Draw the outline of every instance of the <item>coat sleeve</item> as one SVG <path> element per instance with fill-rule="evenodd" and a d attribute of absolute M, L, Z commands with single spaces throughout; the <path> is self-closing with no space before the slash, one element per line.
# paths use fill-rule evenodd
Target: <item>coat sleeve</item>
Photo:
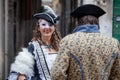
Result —
<path fill-rule="evenodd" d="M 17 80 L 19 74 L 17 73 L 11 72 L 6 80 Z"/>
<path fill-rule="evenodd" d="M 115 53 L 119 53 L 118 54 L 115 60 L 111 71 L 110 78 L 109 80 L 120 80 L 120 45 L 119 43 L 117 50 L 116 49 L 117 52 Z"/>
<path fill-rule="evenodd" d="M 55 62 L 54 62 L 50 72 L 51 72 L 51 76 L 52 80 L 66 80 L 67 76 L 66 72 L 68 68 L 69 64 L 69 55 L 67 54 L 68 52 L 67 46 L 64 45 L 67 43 L 62 43 L 65 41 L 61 42 L 60 47 L 60 49 L 56 58 Z"/>
<path fill-rule="evenodd" d="M 34 74 L 34 66 L 35 62 L 34 64 L 34 59 L 33 55 L 29 52 L 27 48 L 23 48 L 21 52 L 20 51 L 16 57 L 15 56 L 15 61 L 11 64 L 10 73 L 8 79 L 9 80 L 18 80 L 15 78 L 17 78 L 19 74 L 23 74 L 27 76 L 33 76 Z"/>

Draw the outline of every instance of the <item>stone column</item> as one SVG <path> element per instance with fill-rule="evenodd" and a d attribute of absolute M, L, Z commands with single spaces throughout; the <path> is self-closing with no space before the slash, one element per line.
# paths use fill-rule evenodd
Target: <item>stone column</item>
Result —
<path fill-rule="evenodd" d="M 3 80 L 4 73 L 3 69 L 4 71 L 4 63 L 5 65 L 4 60 L 4 39 L 5 41 L 4 36 L 4 31 L 5 33 L 4 24 L 4 5 L 3 7 L 4 0 L 0 0 L 0 80 Z"/>

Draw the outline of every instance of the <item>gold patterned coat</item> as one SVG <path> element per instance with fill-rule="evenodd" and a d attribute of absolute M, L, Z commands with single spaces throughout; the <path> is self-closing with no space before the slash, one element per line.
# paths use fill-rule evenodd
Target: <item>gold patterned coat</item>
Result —
<path fill-rule="evenodd" d="M 51 76 L 53 80 L 120 80 L 120 47 L 119 43 L 116 39 L 102 35 L 101 33 L 89 33 L 77 32 L 73 34 L 71 34 L 62 39 L 62 40 L 60 44 L 60 50 L 56 59 L 54 63 L 54 65 L 51 70 Z"/>

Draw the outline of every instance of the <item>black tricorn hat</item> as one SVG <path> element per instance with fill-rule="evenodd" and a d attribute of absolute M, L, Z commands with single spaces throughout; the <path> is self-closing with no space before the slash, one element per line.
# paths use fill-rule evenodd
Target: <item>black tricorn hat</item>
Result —
<path fill-rule="evenodd" d="M 98 18 L 104 14 L 106 13 L 103 9 L 95 5 L 91 4 L 87 4 L 83 5 L 77 8 L 73 11 L 72 11 L 70 15 L 74 17 L 75 18 L 80 18 L 87 15 L 91 15 L 97 17 Z"/>
<path fill-rule="evenodd" d="M 49 6 L 45 5 L 43 7 L 43 11 L 39 13 L 34 14 L 34 15 L 32 16 L 38 20 L 39 19 L 44 19 L 49 22 L 53 24 L 56 24 L 59 19 L 59 15 L 58 17 L 54 12 Z"/>

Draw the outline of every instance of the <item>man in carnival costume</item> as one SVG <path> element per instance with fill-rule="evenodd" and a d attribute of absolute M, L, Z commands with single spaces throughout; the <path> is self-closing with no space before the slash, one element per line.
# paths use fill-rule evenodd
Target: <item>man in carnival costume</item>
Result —
<path fill-rule="evenodd" d="M 62 39 L 60 43 L 60 47 L 58 55 L 51 70 L 51 75 L 53 80 L 120 80 L 120 45 L 118 41 L 114 38 L 106 36 L 99 31 L 100 28 L 99 23 L 99 17 L 105 14 L 105 11 L 99 7 L 95 5 L 91 4 L 86 4 L 79 7 L 72 12 L 71 11 L 71 16 L 75 18 L 77 21 L 78 26 L 74 29 L 72 34 L 69 35 Z"/>

